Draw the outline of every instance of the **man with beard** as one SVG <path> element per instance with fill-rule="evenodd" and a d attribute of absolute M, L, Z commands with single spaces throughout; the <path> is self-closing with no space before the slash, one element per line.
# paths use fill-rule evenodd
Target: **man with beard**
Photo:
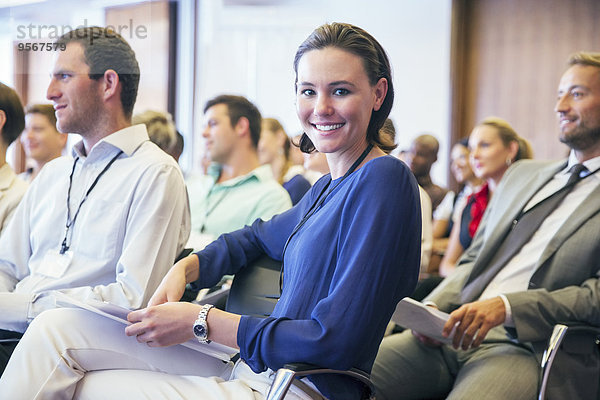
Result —
<path fill-rule="evenodd" d="M 447 279 L 423 301 L 451 314 L 442 334 L 452 340 L 452 345 L 440 343 L 417 332 L 408 331 L 387 337 L 382 343 L 371 375 L 380 398 L 512 399 L 535 399 L 538 387 L 541 356 L 556 323 L 581 323 L 600 326 L 600 261 L 600 173 L 600 53 L 582 53 L 573 54 L 569 61 L 569 67 L 561 78 L 555 110 L 560 124 L 560 140 L 571 148 L 569 159 L 560 162 L 520 161 L 509 169 L 496 191 L 472 244 L 461 258 L 455 274 Z M 548 389 L 549 398 L 576 398 L 575 389 L 594 383 L 586 373 L 593 367 L 583 359 L 591 355 L 567 353 L 562 362 L 565 372 L 575 365 L 589 368 L 574 379 Z"/>

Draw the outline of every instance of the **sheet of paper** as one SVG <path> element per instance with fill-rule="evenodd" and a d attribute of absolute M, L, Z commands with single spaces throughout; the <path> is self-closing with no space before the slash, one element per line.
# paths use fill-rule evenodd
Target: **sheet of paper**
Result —
<path fill-rule="evenodd" d="M 85 302 L 57 291 L 55 295 L 57 305 L 65 307 L 77 307 L 90 311 L 126 325 L 130 324 L 127 320 L 127 315 L 131 310 L 117 305 L 88 298 Z M 179 345 L 181 345 L 217 358 L 224 361 L 229 361 L 238 351 L 230 347 L 214 342 L 207 344 L 200 343 L 196 340 L 191 340 Z"/>
<path fill-rule="evenodd" d="M 442 329 L 450 315 L 432 307 L 426 306 L 422 303 L 408 297 L 404 297 L 398 304 L 391 320 L 402 327 L 413 330 L 434 339 L 444 343 L 451 343 L 452 339 L 452 334 L 448 338 L 442 337 Z"/>

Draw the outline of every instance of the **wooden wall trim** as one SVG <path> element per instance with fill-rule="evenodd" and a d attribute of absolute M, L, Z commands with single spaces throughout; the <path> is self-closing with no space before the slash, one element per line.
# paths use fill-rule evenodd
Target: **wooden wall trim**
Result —
<path fill-rule="evenodd" d="M 465 93 L 468 71 L 467 64 L 470 34 L 468 32 L 469 11 L 468 0 L 452 0 L 451 19 L 450 60 L 450 97 L 449 140 L 449 144 L 446 148 L 447 154 L 447 159 L 450 160 L 450 155 L 453 144 L 468 135 L 465 118 Z M 455 178 L 448 167 L 447 178 L 448 186 L 455 191 L 459 188 Z"/>
<path fill-rule="evenodd" d="M 25 51 L 19 51 L 16 41 L 13 45 L 14 75 L 15 91 L 18 93 L 24 106 L 28 104 L 29 72 L 29 52 Z M 25 171 L 26 165 L 26 156 L 19 139 L 14 142 L 14 169 L 17 174 Z"/>

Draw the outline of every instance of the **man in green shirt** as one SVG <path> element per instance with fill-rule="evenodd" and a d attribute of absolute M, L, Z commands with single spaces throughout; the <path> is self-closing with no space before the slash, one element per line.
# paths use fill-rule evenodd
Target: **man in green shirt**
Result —
<path fill-rule="evenodd" d="M 192 217 L 192 233 L 187 246 L 199 250 L 223 233 L 230 232 L 253 222 L 258 218 L 269 219 L 274 215 L 291 208 L 291 200 L 286 190 L 273 178 L 270 166 L 266 165 L 261 166 L 258 158 L 257 149 L 261 126 L 261 116 L 259 110 L 249 101 L 242 96 L 222 95 L 208 101 L 204 109 L 205 119 L 205 128 L 202 134 L 206 142 L 206 150 L 212 163 L 206 175 L 189 178 L 187 183 Z"/>

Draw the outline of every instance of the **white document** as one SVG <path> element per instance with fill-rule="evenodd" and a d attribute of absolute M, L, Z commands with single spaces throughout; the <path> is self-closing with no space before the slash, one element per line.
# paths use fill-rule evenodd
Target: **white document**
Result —
<path fill-rule="evenodd" d="M 55 292 L 56 304 L 65 307 L 75 307 L 84 309 L 90 311 L 126 325 L 131 325 L 127 318 L 127 314 L 132 311 L 126 308 L 113 304 L 92 299 L 89 299 L 84 302 L 60 292 Z M 180 344 L 193 350 L 201 352 L 224 361 L 230 361 L 233 356 L 239 352 L 235 349 L 215 342 L 204 344 L 200 343 L 196 340 L 190 340 L 190 341 Z"/>
<path fill-rule="evenodd" d="M 402 327 L 413 330 L 434 339 L 444 343 L 452 343 L 452 334 L 447 338 L 442 335 L 442 329 L 446 322 L 449 318 L 449 314 L 432 307 L 427 306 L 422 303 L 408 297 L 404 297 L 398 304 L 391 320 Z"/>

